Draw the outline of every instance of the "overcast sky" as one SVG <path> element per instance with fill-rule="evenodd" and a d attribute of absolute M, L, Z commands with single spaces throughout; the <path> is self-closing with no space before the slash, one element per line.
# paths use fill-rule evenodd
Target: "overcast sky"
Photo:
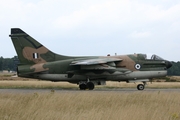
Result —
<path fill-rule="evenodd" d="M 152 54 L 156 54 L 167 60 L 176 61 L 180 61 L 180 0 L 102 0 L 0 0 L 0 55 L 5 58 L 9 57 L 10 58 L 16 55 L 13 45 L 9 36 L 11 28 L 20 28 L 51 50 L 56 53 L 72 56 L 79 56 L 83 55 L 88 56 L 103 56 L 109 54 L 114 55 L 116 52 L 118 55 L 138 53 Z"/>

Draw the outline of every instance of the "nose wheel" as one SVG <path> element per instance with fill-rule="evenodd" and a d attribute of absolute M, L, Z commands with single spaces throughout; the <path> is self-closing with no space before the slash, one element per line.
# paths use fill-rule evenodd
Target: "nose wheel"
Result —
<path fill-rule="evenodd" d="M 145 86 L 146 84 L 147 86 L 147 82 L 145 81 L 143 81 L 143 84 L 138 84 L 137 87 L 138 90 L 144 90 Z"/>
<path fill-rule="evenodd" d="M 145 86 L 142 84 L 138 84 L 137 87 L 138 90 L 144 90 Z"/>

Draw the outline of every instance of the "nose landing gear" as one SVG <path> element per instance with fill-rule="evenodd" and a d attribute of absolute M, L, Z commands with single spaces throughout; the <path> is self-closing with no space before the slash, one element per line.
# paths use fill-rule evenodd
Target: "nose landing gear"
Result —
<path fill-rule="evenodd" d="M 142 83 L 144 84 L 138 84 L 137 87 L 138 90 L 144 90 L 145 86 L 147 83 L 145 82 Z"/>
<path fill-rule="evenodd" d="M 144 90 L 144 85 L 142 84 L 138 84 L 137 87 L 138 90 Z"/>

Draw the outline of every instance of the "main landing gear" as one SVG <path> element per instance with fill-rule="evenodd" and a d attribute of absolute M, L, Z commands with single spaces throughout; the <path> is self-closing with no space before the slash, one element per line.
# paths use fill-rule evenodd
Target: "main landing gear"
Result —
<path fill-rule="evenodd" d="M 93 90 L 95 85 L 94 84 L 93 82 L 82 82 L 84 83 L 79 83 L 79 86 L 80 90 L 85 90 L 86 89 Z"/>
<path fill-rule="evenodd" d="M 147 83 L 145 82 L 142 83 L 144 84 L 138 84 L 137 87 L 138 90 L 144 90 L 145 86 Z"/>

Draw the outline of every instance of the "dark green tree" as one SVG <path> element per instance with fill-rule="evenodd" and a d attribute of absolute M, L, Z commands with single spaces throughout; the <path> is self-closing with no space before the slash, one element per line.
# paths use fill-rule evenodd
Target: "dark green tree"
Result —
<path fill-rule="evenodd" d="M 14 58 L 6 58 L 0 57 L 0 71 L 6 70 L 11 71 L 16 71 L 17 64 L 19 63 L 18 57 L 16 56 L 12 57 Z"/>
<path fill-rule="evenodd" d="M 3 70 L 2 66 L 3 68 L 3 57 L 1 55 L 0 60 L 0 70 L 1 72 Z"/>
<path fill-rule="evenodd" d="M 173 66 L 169 69 L 168 70 L 168 75 L 171 76 L 180 76 L 180 62 L 172 62 Z"/>

